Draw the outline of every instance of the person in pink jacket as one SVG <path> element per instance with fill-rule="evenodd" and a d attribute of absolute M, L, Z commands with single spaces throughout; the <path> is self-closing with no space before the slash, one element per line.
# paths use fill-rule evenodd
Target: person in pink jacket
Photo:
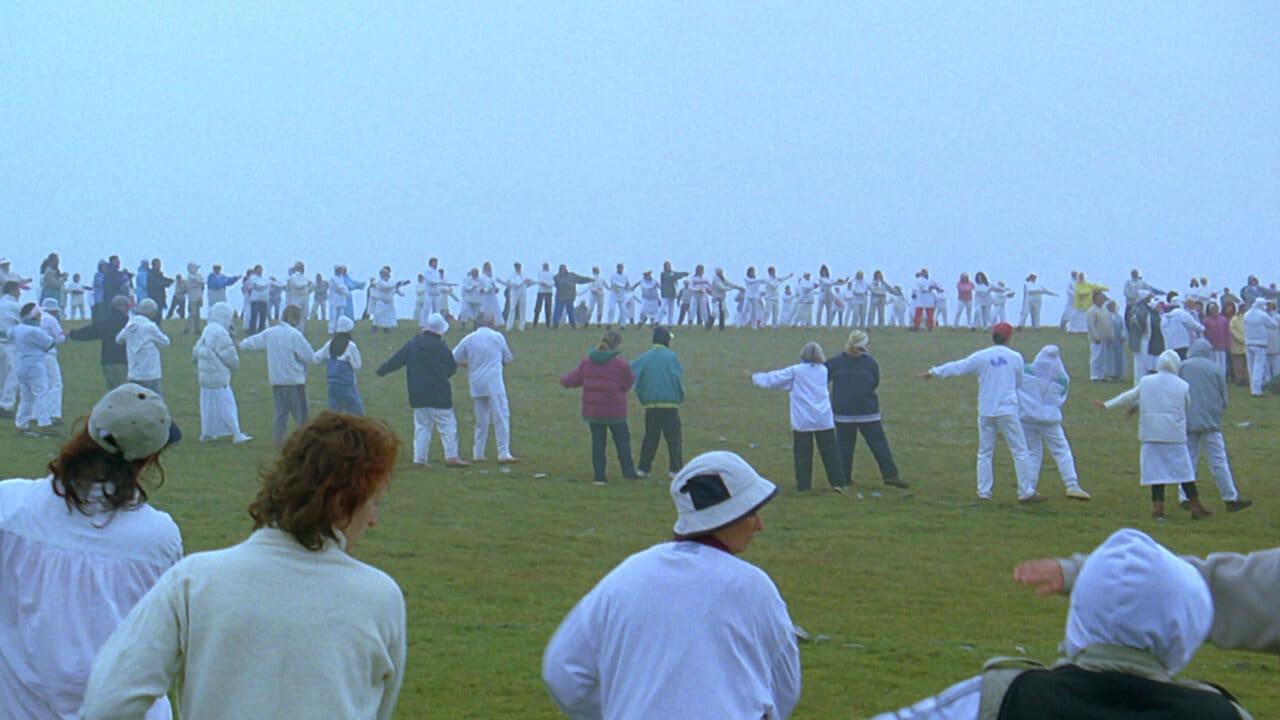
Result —
<path fill-rule="evenodd" d="M 1214 363 L 1219 366 L 1225 378 L 1227 373 L 1228 357 L 1231 347 L 1231 334 L 1229 324 L 1230 318 L 1221 312 L 1217 303 L 1210 301 L 1206 307 L 1206 313 L 1201 321 L 1205 329 L 1204 335 L 1211 345 Z"/>
<path fill-rule="evenodd" d="M 963 313 L 967 325 L 973 326 L 973 294 L 975 286 L 967 273 L 961 273 L 957 286 L 957 306 L 953 326 L 960 327 L 960 318 Z"/>
<path fill-rule="evenodd" d="M 560 378 L 560 383 L 567 388 L 582 388 L 582 415 L 591 432 L 594 485 L 606 485 L 606 437 L 611 431 L 623 476 L 626 480 L 638 478 L 632 457 L 627 419 L 627 394 L 634 382 L 634 376 L 629 364 L 619 356 L 619 347 L 622 341 L 621 334 L 611 330 L 605 333 L 597 346 L 571 371 Z"/>

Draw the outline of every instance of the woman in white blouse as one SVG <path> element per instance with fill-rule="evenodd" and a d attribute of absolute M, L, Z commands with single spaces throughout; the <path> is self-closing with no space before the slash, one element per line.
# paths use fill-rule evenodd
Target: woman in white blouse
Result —
<path fill-rule="evenodd" d="M 136 384 L 125 384 L 108 393 L 94 408 L 86 425 L 73 435 L 48 466 L 51 475 L 39 480 L 16 479 L 0 482 L 0 715 L 15 720 L 78 717 L 93 660 L 112 632 L 166 570 L 182 559 L 181 534 L 169 515 L 151 507 L 142 481 L 154 468 L 164 481 L 158 458 L 163 447 L 180 437 L 160 396 Z M 137 715 L 153 720 L 171 718 L 169 700 L 159 696 L 140 706 Z"/>
<path fill-rule="evenodd" d="M 365 531 L 378 523 L 378 504 L 388 487 L 400 444 L 388 426 L 377 420 L 326 411 L 290 435 L 275 462 L 262 473 L 262 489 L 249 508 L 255 529 L 246 541 L 227 549 L 194 554 L 176 565 L 136 607 L 101 650 L 90 677 L 82 711 L 83 720 L 137 717 L 143 708 L 168 693 L 176 677 L 183 677 L 178 697 L 182 717 L 207 719 L 239 718 L 372 720 L 392 717 L 405 670 L 406 634 L 404 597 L 394 579 L 350 555 Z"/>
<path fill-rule="evenodd" d="M 828 376 L 824 351 L 816 342 L 809 342 L 801 349 L 801 363 L 770 372 L 748 373 L 754 385 L 768 389 L 784 389 L 790 392 L 790 418 L 793 431 L 793 452 L 797 488 L 801 493 L 810 490 L 813 464 L 813 447 L 816 442 L 828 481 L 833 490 L 842 494 L 847 492 L 835 432 L 835 426 L 828 388 Z"/>

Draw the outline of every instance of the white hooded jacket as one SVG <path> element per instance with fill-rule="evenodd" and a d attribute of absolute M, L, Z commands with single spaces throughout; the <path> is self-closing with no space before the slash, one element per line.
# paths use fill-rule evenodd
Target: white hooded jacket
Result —
<path fill-rule="evenodd" d="M 162 379 L 162 370 L 160 348 L 170 346 L 170 340 L 150 318 L 139 314 L 131 317 L 125 326 L 116 336 L 116 342 L 126 346 L 128 371 L 127 379 L 131 381 L 154 381 Z"/>
<path fill-rule="evenodd" d="M 1063 419 L 1062 408 L 1068 396 L 1070 379 L 1061 359 L 1059 348 L 1055 345 L 1048 345 L 1041 349 L 1032 363 L 1026 366 L 1021 387 L 1019 391 L 1019 406 L 1021 419 L 1025 422 L 1034 422 L 1060 424 Z"/>
<path fill-rule="evenodd" d="M 231 322 L 233 311 L 230 305 L 224 302 L 213 305 L 209 311 L 209 321 L 193 348 L 193 358 L 196 364 L 199 383 L 202 388 L 216 389 L 226 387 L 230 384 L 232 373 L 238 369 L 239 356 L 228 329 Z"/>

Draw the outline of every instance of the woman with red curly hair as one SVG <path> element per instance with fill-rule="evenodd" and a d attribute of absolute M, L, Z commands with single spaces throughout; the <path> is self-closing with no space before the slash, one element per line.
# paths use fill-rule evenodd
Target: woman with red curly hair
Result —
<path fill-rule="evenodd" d="M 139 716 L 143 708 L 169 691 L 176 676 L 184 678 L 178 697 L 183 718 L 391 718 L 403 678 L 406 646 L 405 609 L 402 591 L 391 577 L 348 554 L 378 519 L 378 504 L 388 487 L 400 443 L 387 425 L 374 419 L 325 412 L 290 435 L 276 461 L 262 473 L 262 489 L 249 508 L 255 530 L 245 542 L 227 549 L 191 555 L 169 571 L 135 609 L 101 650 L 90 679 L 82 712 L 84 720 Z"/>

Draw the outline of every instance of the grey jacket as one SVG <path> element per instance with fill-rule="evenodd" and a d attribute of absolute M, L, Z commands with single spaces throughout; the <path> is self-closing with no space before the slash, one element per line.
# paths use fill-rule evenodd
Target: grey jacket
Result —
<path fill-rule="evenodd" d="M 1179 374 L 1189 385 L 1190 408 L 1187 414 L 1187 432 L 1220 432 L 1223 412 L 1227 403 L 1227 386 L 1221 368 L 1212 361 L 1212 347 L 1207 340 L 1201 338 L 1194 341 L 1188 350 L 1188 359 L 1182 363 Z"/>

